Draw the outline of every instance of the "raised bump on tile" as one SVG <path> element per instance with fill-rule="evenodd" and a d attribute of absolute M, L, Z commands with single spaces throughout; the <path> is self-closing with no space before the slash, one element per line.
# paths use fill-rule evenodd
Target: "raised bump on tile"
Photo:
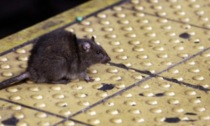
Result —
<path fill-rule="evenodd" d="M 100 120 L 98 119 L 89 119 L 88 122 L 93 125 L 97 125 L 100 124 Z"/>
<path fill-rule="evenodd" d="M 46 118 L 47 116 L 47 114 L 43 112 L 37 112 L 35 115 L 36 117 L 41 118 Z"/>
<path fill-rule="evenodd" d="M 8 60 L 8 58 L 6 57 L 0 57 L 0 61 L 3 62 L 9 61 Z"/>
<path fill-rule="evenodd" d="M 80 101 L 79 100 L 78 105 L 83 106 L 89 106 L 91 104 L 87 101 Z"/>
<path fill-rule="evenodd" d="M 112 122 L 116 124 L 119 124 L 123 122 L 121 118 L 112 118 L 111 121 Z"/>

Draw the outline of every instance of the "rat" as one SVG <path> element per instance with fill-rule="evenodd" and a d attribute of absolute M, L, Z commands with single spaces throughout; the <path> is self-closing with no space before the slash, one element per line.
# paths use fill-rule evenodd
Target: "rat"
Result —
<path fill-rule="evenodd" d="M 24 80 L 29 79 L 36 83 L 65 84 L 70 82 L 75 79 L 83 79 L 88 82 L 94 81 L 94 79 L 88 76 L 86 73 L 87 68 L 95 64 L 100 63 L 104 64 L 109 62 L 111 59 L 105 50 L 99 45 L 95 41 L 95 37 L 94 39 L 93 35 L 91 39 L 81 38 L 77 38 L 75 34 L 71 32 L 64 30 L 60 29 L 44 35 L 37 39 L 31 50 L 31 54 L 27 63 L 27 67 L 25 71 L 19 75 L 4 81 L 0 83 L 0 89 L 4 88 L 16 83 Z"/>

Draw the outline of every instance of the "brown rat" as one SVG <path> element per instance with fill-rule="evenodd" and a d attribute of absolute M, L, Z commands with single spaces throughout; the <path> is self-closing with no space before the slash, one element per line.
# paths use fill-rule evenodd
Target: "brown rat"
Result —
<path fill-rule="evenodd" d="M 101 46 L 96 43 L 94 37 L 90 39 L 85 39 L 77 38 L 75 34 L 64 30 L 57 30 L 43 36 L 39 38 L 31 50 L 31 54 L 29 58 L 27 68 L 25 72 L 17 76 L 10 79 L 4 81 L 0 83 L 0 89 L 28 78 L 33 81 L 37 83 L 61 83 L 65 84 L 73 80 L 78 78 L 83 79 L 88 82 L 89 81 L 93 81 L 93 79 L 86 75 L 87 68 L 94 64 L 101 63 L 106 63 L 111 60 L 107 53 Z"/>

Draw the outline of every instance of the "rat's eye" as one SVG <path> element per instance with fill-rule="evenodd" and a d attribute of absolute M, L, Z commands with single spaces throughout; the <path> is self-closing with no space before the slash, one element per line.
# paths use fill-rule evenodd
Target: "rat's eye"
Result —
<path fill-rule="evenodd" d="M 102 52 L 99 50 L 97 50 L 96 53 L 99 54 Z"/>

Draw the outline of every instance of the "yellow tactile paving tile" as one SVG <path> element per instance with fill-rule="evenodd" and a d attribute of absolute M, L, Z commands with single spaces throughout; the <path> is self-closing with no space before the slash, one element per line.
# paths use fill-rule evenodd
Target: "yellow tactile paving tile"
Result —
<path fill-rule="evenodd" d="M 198 126 L 203 125 L 208 125 L 210 120 L 209 115 L 210 110 L 208 109 L 209 103 L 205 100 L 209 100 L 208 95 L 204 92 L 198 90 L 194 90 L 190 88 L 187 88 L 173 82 L 166 81 L 159 77 L 160 78 L 153 78 L 143 83 L 141 83 L 137 86 L 120 94 L 117 96 L 106 101 L 99 105 L 88 110 L 82 114 L 79 114 L 72 118 L 94 125 L 103 125 L 107 124 L 111 126 L 120 125 L 130 126 L 131 125 L 137 126 L 141 125 L 146 126 L 157 126 L 170 125 L 176 123 L 181 126 L 194 125 Z"/>
<path fill-rule="evenodd" d="M 5 125 L 5 120 L 12 119 L 16 121 L 18 126 L 39 125 L 43 126 L 53 125 L 76 126 L 85 125 L 116 126 L 114 125 L 128 126 L 133 125 L 156 126 L 179 125 L 184 126 L 195 125 L 210 126 L 209 102 L 208 93 L 209 85 L 210 46 L 209 18 L 208 12 L 209 0 L 149 0 L 145 1 L 141 0 L 127 0 L 115 6 L 109 7 L 97 13 L 93 13 L 82 21 L 70 25 L 63 28 L 76 33 L 78 37 L 86 37 L 95 36 L 98 43 L 103 46 L 112 59 L 111 63 L 104 65 L 100 64 L 92 66 L 87 73 L 96 80 L 90 83 L 76 80 L 66 85 L 58 84 L 35 84 L 29 81 L 4 89 L 0 91 L 0 106 L 8 106 L 8 117 L 4 116 L 5 112 L 4 107 L 0 111 L 0 121 Z M 32 43 L 0 57 L 0 80 L 4 80 L 20 73 L 25 70 Z"/>

